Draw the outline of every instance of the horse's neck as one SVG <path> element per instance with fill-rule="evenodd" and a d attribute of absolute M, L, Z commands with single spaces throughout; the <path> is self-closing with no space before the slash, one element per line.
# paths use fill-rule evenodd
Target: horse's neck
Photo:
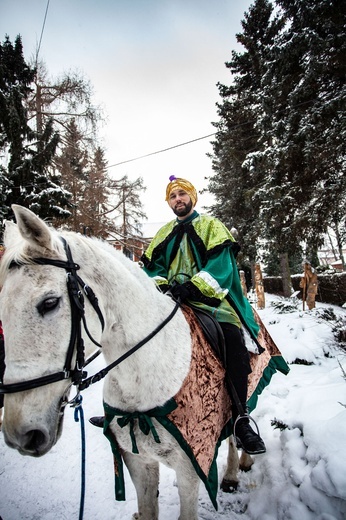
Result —
<path fill-rule="evenodd" d="M 188 372 L 191 357 L 190 330 L 180 309 L 170 322 L 152 339 L 127 359 L 110 372 L 105 381 L 104 398 L 109 405 L 128 410 L 146 410 L 162 405 L 179 390 Z M 140 268 L 116 257 L 110 262 L 102 262 L 102 284 L 97 295 L 105 314 L 105 330 L 101 341 L 106 362 L 110 363 L 126 352 L 158 327 L 173 310 L 174 305 L 170 298 L 159 293 L 154 284 Z M 95 279 L 100 279 L 97 275 Z"/>

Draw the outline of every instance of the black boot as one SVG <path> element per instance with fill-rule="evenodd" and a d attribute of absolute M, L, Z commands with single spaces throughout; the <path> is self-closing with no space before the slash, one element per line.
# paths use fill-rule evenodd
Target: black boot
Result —
<path fill-rule="evenodd" d="M 94 416 L 96 417 L 91 417 L 89 420 L 89 422 L 93 425 L 97 427 L 103 428 L 104 424 L 104 417 L 102 416 Z"/>
<path fill-rule="evenodd" d="M 254 432 L 250 425 L 249 420 L 246 416 L 239 418 L 235 424 L 234 435 L 236 439 L 237 445 L 238 448 L 242 448 L 245 452 L 251 455 L 261 454 L 266 452 L 266 448 L 264 442 L 258 434 Z"/>
<path fill-rule="evenodd" d="M 249 353 L 246 347 L 243 333 L 238 327 L 229 323 L 220 323 L 224 336 L 226 348 L 226 381 L 232 404 L 233 414 L 233 420 L 235 425 L 234 434 L 239 447 L 249 454 L 257 454 L 264 453 L 266 450 L 264 442 L 258 434 L 254 432 L 250 425 L 249 418 L 246 414 L 246 409 L 248 382 L 248 376 L 251 372 L 251 367 Z"/>

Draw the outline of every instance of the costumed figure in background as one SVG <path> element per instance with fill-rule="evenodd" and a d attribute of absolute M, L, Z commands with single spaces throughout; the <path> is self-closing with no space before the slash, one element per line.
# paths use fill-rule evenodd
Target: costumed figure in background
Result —
<path fill-rule="evenodd" d="M 302 295 L 303 303 L 303 310 L 305 310 L 305 302 L 306 302 L 309 310 L 315 309 L 315 300 L 318 290 L 318 278 L 316 273 L 314 269 L 308 261 L 305 261 L 303 265 L 304 265 L 304 273 L 302 277 L 300 282 L 300 286 L 303 290 L 303 297 Z"/>
<path fill-rule="evenodd" d="M 261 310 L 265 308 L 265 300 L 264 287 L 262 274 L 260 265 L 259 264 L 255 264 L 255 272 L 254 276 L 255 280 L 255 286 L 257 298 L 257 308 Z"/>
<path fill-rule="evenodd" d="M 258 341 L 259 328 L 249 301 L 244 297 L 235 258 L 240 248 L 230 232 L 218 219 L 208 215 L 201 215 L 194 209 L 197 202 L 197 193 L 195 187 L 187 180 L 172 176 L 166 190 L 166 200 L 176 216 L 174 220 L 166 224 L 159 230 L 141 259 L 146 273 L 155 279 L 159 289 L 164 292 L 169 292 L 174 298 L 210 313 L 220 324 L 225 338 L 226 354 L 226 375 L 233 403 L 233 418 L 235 426 L 235 435 L 239 444 L 248 454 L 257 454 L 266 452 L 265 445 L 259 434 L 252 429 L 246 412 L 248 377 L 251 372 L 250 357 L 244 338 L 245 332 L 252 340 L 252 351 L 260 354 L 263 350 Z"/>

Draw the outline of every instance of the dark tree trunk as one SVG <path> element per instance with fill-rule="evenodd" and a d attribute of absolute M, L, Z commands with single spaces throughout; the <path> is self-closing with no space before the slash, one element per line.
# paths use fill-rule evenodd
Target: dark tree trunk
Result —
<path fill-rule="evenodd" d="M 288 257 L 288 253 L 281 253 L 280 256 L 280 265 L 282 280 L 283 288 L 283 292 L 285 297 L 289 297 L 291 296 L 293 291 L 291 282 L 291 278 Z"/>

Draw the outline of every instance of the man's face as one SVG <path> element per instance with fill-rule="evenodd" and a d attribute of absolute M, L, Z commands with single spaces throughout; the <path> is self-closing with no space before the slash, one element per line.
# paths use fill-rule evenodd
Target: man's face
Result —
<path fill-rule="evenodd" d="M 172 190 L 168 201 L 169 205 L 173 211 L 177 216 L 179 220 L 183 220 L 192 214 L 193 210 L 192 202 L 190 197 L 185 190 L 182 189 Z"/>

